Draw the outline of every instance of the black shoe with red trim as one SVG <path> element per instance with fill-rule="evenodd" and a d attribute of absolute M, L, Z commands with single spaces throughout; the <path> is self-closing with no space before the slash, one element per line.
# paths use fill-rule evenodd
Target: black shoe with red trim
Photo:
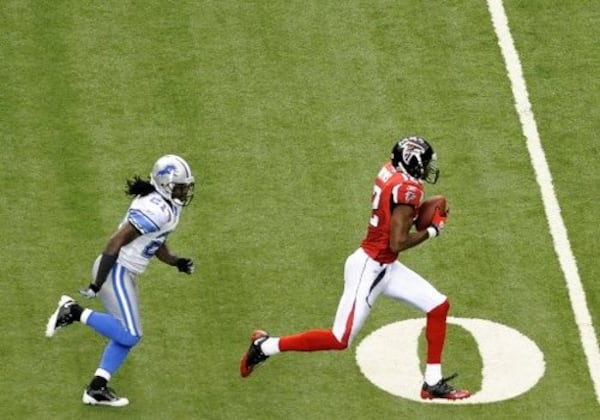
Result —
<path fill-rule="evenodd" d="M 426 399 L 437 399 L 460 400 L 470 397 L 471 393 L 467 390 L 458 390 L 451 386 L 448 382 L 458 376 L 456 373 L 446 378 L 442 378 L 439 382 L 431 386 L 424 382 L 421 392 L 421 398 Z"/>
<path fill-rule="evenodd" d="M 254 330 L 251 336 L 251 343 L 247 351 L 243 355 L 240 362 L 240 372 L 242 377 L 246 377 L 250 375 L 257 366 L 267 360 L 269 356 L 266 356 L 262 351 L 260 345 L 269 337 L 268 333 L 262 330 Z"/>

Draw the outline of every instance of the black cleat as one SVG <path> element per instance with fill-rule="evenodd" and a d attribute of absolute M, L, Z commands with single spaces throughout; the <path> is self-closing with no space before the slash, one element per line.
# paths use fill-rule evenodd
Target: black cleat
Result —
<path fill-rule="evenodd" d="M 421 392 L 421 398 L 426 399 L 439 399 L 458 400 L 467 398 L 472 394 L 467 390 L 457 390 L 447 383 L 458 375 L 455 373 L 449 377 L 443 378 L 437 383 L 435 385 L 431 386 L 424 382 Z"/>
<path fill-rule="evenodd" d="M 240 372 L 242 377 L 246 377 L 251 374 L 255 367 L 267 360 L 269 356 L 266 356 L 262 351 L 260 345 L 269 337 L 268 333 L 262 330 L 255 330 L 251 336 L 251 343 L 247 351 L 244 353 L 240 362 Z"/>
<path fill-rule="evenodd" d="M 74 322 L 75 318 L 71 310 L 74 305 L 77 305 L 76 301 L 67 295 L 63 295 L 59 301 L 56 309 L 49 319 L 46 328 L 46 337 L 52 337 L 55 333 L 57 329 L 67 326 Z"/>
<path fill-rule="evenodd" d="M 93 405 L 101 405 L 115 407 L 121 407 L 125 406 L 129 404 L 129 399 L 122 397 L 118 397 L 115 393 L 113 389 L 107 387 L 103 387 L 99 389 L 95 390 L 88 387 L 83 394 L 82 400 L 84 404 Z"/>

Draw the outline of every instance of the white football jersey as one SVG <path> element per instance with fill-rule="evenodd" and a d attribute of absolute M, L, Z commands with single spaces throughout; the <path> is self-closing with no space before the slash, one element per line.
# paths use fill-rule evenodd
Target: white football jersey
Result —
<path fill-rule="evenodd" d="M 136 197 L 132 202 L 124 218 L 119 227 L 128 222 L 132 224 L 141 234 L 140 236 L 125 246 L 121 248 L 117 262 L 130 270 L 139 274 L 145 271 L 152 257 L 178 224 L 181 212 L 181 207 L 176 205 L 170 205 L 157 191 L 142 197 Z"/>

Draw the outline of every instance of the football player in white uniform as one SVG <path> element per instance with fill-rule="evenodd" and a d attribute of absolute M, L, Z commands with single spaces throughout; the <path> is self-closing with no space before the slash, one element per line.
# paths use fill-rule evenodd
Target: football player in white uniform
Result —
<path fill-rule="evenodd" d="M 170 252 L 166 242 L 168 236 L 177 227 L 182 209 L 193 199 L 195 182 L 189 166 L 184 159 L 175 155 L 165 155 L 158 159 L 154 165 L 148 181 L 137 176 L 127 181 L 127 193 L 134 197 L 124 218 L 94 263 L 91 283 L 79 292 L 86 298 L 100 297 L 106 310 L 104 313 L 84 308 L 68 295 L 62 295 L 56 309 L 49 319 L 46 328 L 46 336 L 52 337 L 58 329 L 77 321 L 88 326 L 109 340 L 93 379 L 83 394 L 83 402 L 90 405 L 124 406 L 129 403 L 127 398 L 117 396 L 107 384 L 125 360 L 130 350 L 138 343 L 142 336 L 142 328 L 139 310 L 139 298 L 136 278 L 144 272 L 153 256 L 187 274 L 193 274 L 194 266 L 192 259 L 177 257 Z"/>

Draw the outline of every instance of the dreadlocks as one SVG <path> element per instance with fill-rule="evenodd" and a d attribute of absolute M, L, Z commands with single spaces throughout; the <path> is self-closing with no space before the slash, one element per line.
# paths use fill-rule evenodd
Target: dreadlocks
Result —
<path fill-rule="evenodd" d="M 127 180 L 127 185 L 125 191 L 126 194 L 133 196 L 138 196 L 136 195 L 144 196 L 155 191 L 154 186 L 147 180 L 142 180 L 137 174 L 131 179 Z"/>

